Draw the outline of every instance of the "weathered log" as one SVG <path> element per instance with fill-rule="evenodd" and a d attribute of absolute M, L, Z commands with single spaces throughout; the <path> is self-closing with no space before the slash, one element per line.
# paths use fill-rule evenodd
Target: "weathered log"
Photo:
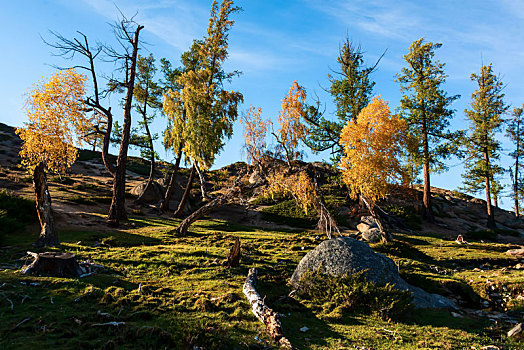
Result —
<path fill-rule="evenodd" d="M 58 277 L 80 277 L 84 272 L 84 271 L 77 261 L 74 254 L 70 253 L 52 252 L 37 253 L 27 252 L 27 253 L 35 258 L 33 262 L 21 271 L 25 274 L 48 275 Z"/>
<path fill-rule="evenodd" d="M 243 287 L 243 292 L 250 303 L 252 312 L 266 327 L 266 329 L 271 338 L 280 344 L 283 348 L 290 349 L 295 349 L 289 340 L 284 336 L 280 320 L 277 313 L 265 304 L 264 300 L 256 290 L 257 276 L 257 270 L 253 267 L 249 272 Z"/>
<path fill-rule="evenodd" d="M 239 237 L 238 236 L 235 238 L 235 242 L 233 246 L 230 250 L 228 255 L 227 260 L 224 264 L 224 266 L 229 267 L 238 267 L 239 265 L 241 254 Z"/>
<path fill-rule="evenodd" d="M 237 195 L 239 190 L 237 187 L 233 187 L 224 194 L 211 201 L 194 212 L 182 221 L 178 227 L 174 231 L 179 234 L 185 235 L 188 229 L 191 225 L 195 221 L 211 212 L 217 208 L 227 203 L 229 200 Z"/>

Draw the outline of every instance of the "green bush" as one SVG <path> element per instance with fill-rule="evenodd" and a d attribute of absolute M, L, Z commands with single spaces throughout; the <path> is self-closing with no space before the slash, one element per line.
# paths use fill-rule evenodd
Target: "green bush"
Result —
<path fill-rule="evenodd" d="M 518 236 L 519 232 L 514 230 L 500 229 L 481 229 L 479 230 L 474 230 L 468 231 L 465 235 L 467 238 L 477 240 L 484 240 L 497 241 L 497 235 L 501 235 Z"/>
<path fill-rule="evenodd" d="M 274 222 L 284 224 L 295 227 L 304 228 L 313 228 L 317 221 L 317 214 L 315 210 L 311 210 L 306 214 L 301 208 L 296 205 L 295 200 L 291 199 L 292 200 L 287 200 L 263 209 L 262 214 L 263 219 Z"/>
<path fill-rule="evenodd" d="M 67 176 L 63 176 L 57 175 L 52 177 L 48 180 L 51 182 L 57 183 L 65 185 L 71 185 L 75 183 L 75 180 Z"/>
<path fill-rule="evenodd" d="M 22 229 L 27 224 L 37 222 L 38 220 L 34 201 L 22 198 L 15 195 L 3 188 L 0 192 L 0 234 L 3 234 L 16 231 Z"/>
<path fill-rule="evenodd" d="M 346 274 L 338 276 L 333 276 L 325 274 L 319 269 L 315 271 L 308 271 L 301 276 L 296 294 L 300 297 L 309 300 L 317 306 L 322 308 L 324 313 L 328 313 L 332 317 L 340 317 L 345 313 L 370 313 L 379 315 L 382 319 L 387 319 L 400 316 L 413 307 L 411 303 L 413 298 L 411 292 L 398 290 L 390 284 L 382 286 L 367 280 L 364 275 L 365 271 L 362 271 L 355 274 Z"/>
<path fill-rule="evenodd" d="M 385 207 L 385 210 L 394 215 L 403 219 L 404 219 L 405 223 L 410 229 L 417 230 L 421 229 L 422 220 L 420 215 L 417 211 L 413 206 L 402 206 L 390 205 Z"/>
<path fill-rule="evenodd" d="M 78 204 L 94 205 L 95 203 L 95 202 L 91 197 L 87 197 L 83 195 L 75 195 L 68 198 L 66 199 L 69 201 Z"/>
<path fill-rule="evenodd" d="M 132 160 L 133 161 L 128 162 L 126 169 L 140 175 L 147 176 L 149 175 L 150 169 L 150 164 L 145 162 L 145 161 L 140 162 Z"/>

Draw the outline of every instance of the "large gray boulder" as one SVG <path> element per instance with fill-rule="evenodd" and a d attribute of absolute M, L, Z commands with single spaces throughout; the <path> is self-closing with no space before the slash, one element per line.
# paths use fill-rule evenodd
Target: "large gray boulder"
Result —
<path fill-rule="evenodd" d="M 142 199 L 145 203 L 157 202 L 163 199 L 164 190 L 160 184 L 155 181 L 153 181 L 151 185 L 147 190 Z M 147 180 L 130 189 L 130 193 L 136 196 L 138 196 L 143 192 L 147 184 Z"/>
<path fill-rule="evenodd" d="M 325 273 L 332 275 L 339 275 L 347 273 L 352 274 L 365 270 L 364 274 L 367 279 L 382 285 L 389 283 L 394 284 L 397 289 L 404 290 L 408 290 L 412 292 L 414 297 L 413 304 L 419 308 L 456 308 L 455 304 L 450 300 L 440 295 L 428 293 L 420 288 L 410 285 L 399 276 L 397 267 L 391 259 L 381 254 L 375 252 L 365 243 L 349 237 L 337 237 L 323 242 L 311 251 L 306 254 L 299 263 L 291 278 L 290 282 L 294 287 L 298 287 L 300 278 L 302 274 L 309 270 L 315 271 L 320 268 Z"/>

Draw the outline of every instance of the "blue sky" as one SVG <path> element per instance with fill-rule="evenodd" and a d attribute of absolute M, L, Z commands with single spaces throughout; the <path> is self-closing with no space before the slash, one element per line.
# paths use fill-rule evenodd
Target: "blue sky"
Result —
<path fill-rule="evenodd" d="M 376 83 L 374 92 L 388 101 L 392 110 L 398 106 L 400 98 L 399 86 L 393 79 L 403 66 L 403 57 L 412 41 L 422 37 L 429 41 L 442 43 L 443 47 L 437 51 L 437 58 L 446 64 L 446 71 L 449 77 L 445 87 L 449 94 L 460 94 L 461 98 L 452 105 L 457 112 L 451 127 L 463 128 L 467 127 L 463 111 L 468 105 L 475 86 L 469 79 L 470 74 L 479 70 L 482 56 L 484 63 L 492 62 L 506 85 L 506 103 L 519 107 L 524 101 L 524 49 L 524 2 L 516 0 L 365 1 L 323 1 L 319 0 L 279 1 L 239 0 L 235 3 L 244 9 L 233 17 L 236 21 L 230 33 L 230 56 L 225 68 L 242 70 L 243 75 L 233 81 L 230 88 L 244 93 L 245 104 L 240 109 L 245 110 L 251 104 L 262 108 L 264 117 L 276 118 L 282 99 L 291 83 L 296 80 L 307 89 L 309 96 L 317 95 L 325 103 L 328 115 L 333 113 L 332 98 L 322 90 L 328 87 L 327 73 L 337 68 L 336 59 L 339 47 L 347 33 L 354 42 L 361 44 L 370 65 L 387 49 L 386 54 L 373 77 Z M 5 30 L 0 38 L 0 93 L 2 104 L 0 121 L 20 127 L 24 121 L 24 94 L 36 80 L 49 76 L 53 71 L 52 64 L 66 65 L 61 58 L 53 56 L 40 37 L 49 38 L 48 30 L 54 30 L 70 38 L 78 30 L 84 32 L 91 40 L 111 43 L 113 39 L 108 24 L 117 18 L 119 9 L 128 16 L 137 13 L 136 20 L 145 26 L 142 37 L 148 44 L 143 50 L 143 54 L 153 53 L 156 58 L 166 57 L 176 65 L 181 53 L 189 47 L 193 39 L 202 37 L 206 30 L 211 0 L 140 0 L 136 1 L 76 0 L 22 0 L 16 1 L 0 0 L 0 20 Z M 237 123 L 234 135 L 217 159 L 215 168 L 241 159 L 242 129 Z M 432 185 L 450 189 L 460 187 L 462 167 L 459 160 L 450 160 L 450 172 L 433 176 Z M 159 117 L 152 128 L 161 133 L 167 122 Z M 157 144 L 161 157 L 170 161 L 173 157 Z M 102 72 L 108 74 L 112 66 L 101 65 Z M 110 102 L 116 110 L 119 101 L 115 96 Z M 510 143 L 503 141 L 505 152 L 510 150 Z M 507 166 L 510 160 L 503 155 L 502 165 Z M 309 156 L 307 160 L 317 160 L 319 156 Z M 504 202 L 509 208 L 510 200 L 505 198 Z"/>

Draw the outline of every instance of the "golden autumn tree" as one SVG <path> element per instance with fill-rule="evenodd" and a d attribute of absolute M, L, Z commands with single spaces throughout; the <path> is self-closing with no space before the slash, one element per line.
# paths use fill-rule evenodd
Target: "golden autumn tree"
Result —
<path fill-rule="evenodd" d="M 229 31 L 235 22 L 230 17 L 241 9 L 231 0 L 224 0 L 220 2 L 213 0 L 207 33 L 202 40 L 195 40 L 190 54 L 195 62 L 190 69 L 184 72 L 178 77 L 177 82 L 181 88 L 176 97 L 179 101 L 184 119 L 185 126 L 182 134 L 184 155 L 193 165 L 184 194 L 174 215 L 182 215 L 192 182 L 196 170 L 199 176 L 203 198 L 208 198 L 205 187 L 205 180 L 203 172 L 209 169 L 213 164 L 217 155 L 225 144 L 224 140 L 230 138 L 233 133 L 233 126 L 238 114 L 238 104 L 243 102 L 243 96 L 239 91 L 225 90 L 224 83 L 239 75 L 238 71 L 226 72 L 223 67 L 228 55 L 228 41 Z"/>
<path fill-rule="evenodd" d="M 301 153 L 297 151 L 299 143 L 308 133 L 308 129 L 304 123 L 305 112 L 306 108 L 306 90 L 295 81 L 294 81 L 290 88 L 288 93 L 282 102 L 282 109 L 278 118 L 278 123 L 280 128 L 276 133 L 272 132 L 277 142 L 278 146 L 283 152 L 288 165 L 291 166 L 293 160 L 301 158 Z"/>
<path fill-rule="evenodd" d="M 16 130 L 23 142 L 20 152 L 22 163 L 33 175 L 33 181 L 35 190 L 37 210 L 41 228 L 41 233 L 36 245 L 43 246 L 54 246 L 59 244 L 51 211 L 51 200 L 47 186 L 46 171 L 62 172 L 71 166 L 76 159 L 78 153 L 73 144 L 82 142 L 81 131 L 86 129 L 86 125 L 89 121 L 84 114 L 84 95 L 86 91 L 86 77 L 71 69 L 54 73 L 49 80 L 35 84 L 28 94 L 26 114 L 29 120 L 24 127 Z"/>
<path fill-rule="evenodd" d="M 244 147 L 247 153 L 248 162 L 257 166 L 261 171 L 262 165 L 262 159 L 266 152 L 266 144 L 265 139 L 270 121 L 262 120 L 261 117 L 262 109 L 251 106 L 246 112 L 246 113 L 241 116 L 240 121 L 244 128 L 244 140 L 245 144 Z"/>
<path fill-rule="evenodd" d="M 387 241 L 391 239 L 390 235 L 385 230 L 376 211 L 376 202 L 386 197 L 389 193 L 391 184 L 402 183 L 402 165 L 400 160 L 406 140 L 406 122 L 397 116 L 391 114 L 387 103 L 378 97 L 374 97 L 371 103 L 362 110 L 356 119 L 348 122 L 342 131 L 340 142 L 344 149 L 344 155 L 339 165 L 342 169 L 344 181 L 348 187 L 351 197 L 356 199 L 360 196 L 372 215 L 376 220 L 382 235 L 382 240 Z"/>

